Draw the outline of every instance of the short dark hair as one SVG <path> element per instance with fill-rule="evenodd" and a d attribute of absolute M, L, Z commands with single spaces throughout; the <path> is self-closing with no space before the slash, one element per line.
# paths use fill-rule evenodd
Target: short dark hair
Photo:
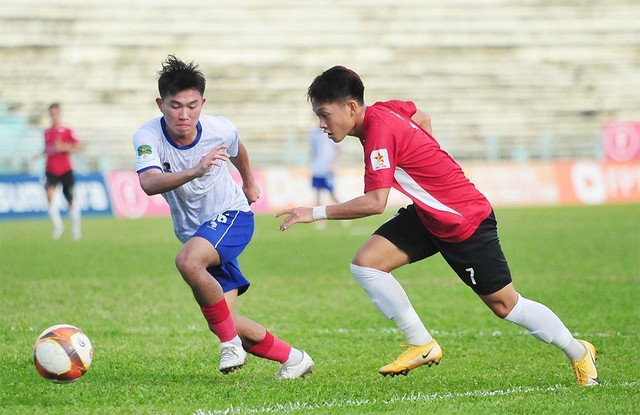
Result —
<path fill-rule="evenodd" d="M 54 102 L 50 104 L 48 108 L 50 110 L 55 108 L 56 109 L 60 109 L 60 103 L 58 102 Z"/>
<path fill-rule="evenodd" d="M 199 69 L 198 65 L 193 62 L 185 63 L 173 55 L 168 55 L 167 59 L 163 62 L 162 69 L 158 72 L 159 76 L 158 83 L 159 94 L 162 99 L 169 95 L 175 95 L 180 92 L 191 89 L 197 89 L 203 96 L 206 85 L 206 81 L 204 75 Z"/>
<path fill-rule="evenodd" d="M 356 100 L 360 105 L 364 105 L 364 86 L 358 74 L 352 70 L 342 66 L 334 66 L 316 77 L 308 89 L 307 95 L 310 102 L 320 103 L 337 102 L 341 102 L 351 98 Z"/>

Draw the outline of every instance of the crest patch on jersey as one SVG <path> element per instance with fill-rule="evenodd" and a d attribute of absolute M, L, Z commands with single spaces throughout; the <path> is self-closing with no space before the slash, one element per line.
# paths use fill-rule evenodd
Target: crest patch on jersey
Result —
<path fill-rule="evenodd" d="M 390 163 L 387 149 L 372 150 L 370 157 L 372 169 L 375 171 L 377 170 L 390 168 Z"/>
<path fill-rule="evenodd" d="M 152 160 L 155 158 L 154 154 L 153 154 L 151 146 L 147 145 L 142 145 L 137 148 L 137 161 L 140 162 L 144 162 Z"/>

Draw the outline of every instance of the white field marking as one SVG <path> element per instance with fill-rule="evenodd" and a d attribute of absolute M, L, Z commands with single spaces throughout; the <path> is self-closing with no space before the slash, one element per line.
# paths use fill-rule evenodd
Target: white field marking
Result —
<path fill-rule="evenodd" d="M 323 410 L 335 408 L 350 408 L 377 405 L 387 405 L 400 403 L 423 402 L 475 397 L 487 397 L 513 395 L 540 392 L 551 392 L 568 390 L 574 388 L 557 384 L 549 387 L 518 387 L 500 390 L 481 390 L 453 393 L 436 393 L 428 394 L 420 392 L 412 392 L 399 396 L 383 399 L 369 398 L 326 401 L 318 403 L 296 401 L 279 404 L 271 404 L 253 408 L 241 405 L 236 406 L 232 405 L 224 409 L 214 410 L 199 409 L 191 415 L 224 415 L 244 413 L 259 414 L 287 413 L 302 412 L 306 413 L 316 410 Z M 605 381 L 596 388 L 635 388 L 640 386 L 640 382 L 627 382 L 613 383 Z"/>
<path fill-rule="evenodd" d="M 342 328 L 320 329 L 315 330 L 316 333 L 326 335 L 334 335 L 332 334 L 346 335 L 367 333 L 376 334 L 401 334 L 400 330 L 395 327 L 383 327 L 379 328 Z M 466 336 L 489 337 L 512 336 L 513 333 L 504 333 L 499 330 L 489 331 L 479 330 L 470 330 L 452 331 L 432 329 L 428 331 L 434 336 L 443 337 L 468 337 Z M 572 332 L 573 336 L 577 338 L 599 338 L 603 337 L 618 338 L 638 338 L 640 334 L 636 333 L 606 332 L 588 333 Z M 146 327 L 129 327 L 123 332 L 131 334 L 143 334 L 147 333 L 164 334 L 174 331 L 160 327 Z M 187 331 L 196 331 L 209 332 L 209 328 L 205 326 L 189 324 L 186 328 Z M 30 332 L 40 332 L 45 328 L 31 327 L 30 325 L 26 330 Z M 514 334 L 521 335 L 530 335 L 526 330 L 519 330 Z M 11 326 L 10 331 L 22 331 L 23 329 L 15 326 Z M 274 327 L 266 327 L 270 331 L 277 331 Z"/>
<path fill-rule="evenodd" d="M 434 336 L 443 337 L 458 337 L 475 336 L 482 337 L 487 336 L 491 337 L 512 336 L 514 333 L 504 333 L 499 330 L 470 330 L 452 331 L 432 329 L 428 331 Z M 316 330 L 317 333 L 326 335 L 333 334 L 360 334 L 364 333 L 381 334 L 400 334 L 401 332 L 397 327 L 383 327 L 381 328 L 342 328 L 320 329 Z M 587 337 L 585 338 L 602 337 L 633 338 L 638 338 L 638 333 L 605 332 L 589 333 L 572 332 L 573 336 L 578 338 Z M 530 335 L 526 330 L 517 330 L 516 334 L 521 335 Z"/>

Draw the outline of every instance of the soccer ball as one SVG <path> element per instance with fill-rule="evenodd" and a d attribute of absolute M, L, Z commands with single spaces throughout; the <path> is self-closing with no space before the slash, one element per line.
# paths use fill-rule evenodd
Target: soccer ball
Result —
<path fill-rule="evenodd" d="M 90 340 L 82 330 L 74 326 L 66 324 L 60 324 L 48 328 L 39 335 L 34 346 L 34 363 L 40 375 L 46 379 L 58 383 L 68 383 L 77 380 L 87 371 L 91 364 L 93 356 L 93 348 Z"/>

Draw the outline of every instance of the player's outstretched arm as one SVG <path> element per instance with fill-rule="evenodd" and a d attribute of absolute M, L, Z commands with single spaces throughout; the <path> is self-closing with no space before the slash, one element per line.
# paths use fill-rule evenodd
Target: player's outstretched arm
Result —
<path fill-rule="evenodd" d="M 276 218 L 285 215 L 287 215 L 280 225 L 279 230 L 283 231 L 294 225 L 296 223 L 309 223 L 314 221 L 313 214 L 313 208 L 305 207 L 297 207 L 295 208 L 285 209 L 278 212 L 275 215 Z"/>
<path fill-rule="evenodd" d="M 143 172 L 138 175 L 141 187 L 147 195 L 153 195 L 162 193 L 173 190 L 194 179 L 201 177 L 215 166 L 220 166 L 220 161 L 227 161 L 229 157 L 226 151 L 227 146 L 218 146 L 201 158 L 198 164 L 192 168 L 176 172 L 168 173 L 164 173 L 158 169 L 150 169 Z"/>
<path fill-rule="evenodd" d="M 371 191 L 361 196 L 339 204 L 318 207 L 314 208 L 306 207 L 299 207 L 282 210 L 276 213 L 275 217 L 286 216 L 279 227 L 282 232 L 297 223 L 309 223 L 317 220 L 328 219 L 332 220 L 345 219 L 354 219 L 383 213 L 386 207 L 390 188 L 384 188 Z"/>

